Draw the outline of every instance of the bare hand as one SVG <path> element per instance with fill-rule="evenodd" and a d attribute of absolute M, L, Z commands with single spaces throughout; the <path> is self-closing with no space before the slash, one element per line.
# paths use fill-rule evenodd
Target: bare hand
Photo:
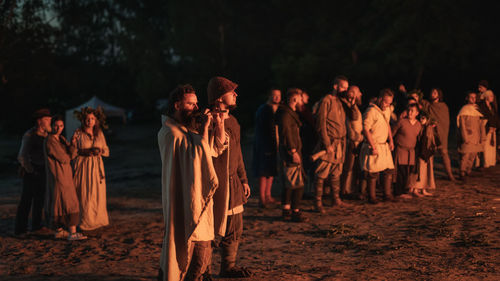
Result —
<path fill-rule="evenodd" d="M 391 142 L 389 142 L 389 147 L 392 152 L 394 149 L 394 144 L 391 140 Z"/>
<path fill-rule="evenodd" d="M 328 146 L 326 149 L 328 154 L 329 153 L 333 153 L 334 152 L 334 148 L 333 145 Z"/>
<path fill-rule="evenodd" d="M 206 121 L 203 125 L 204 127 L 204 132 L 208 132 L 208 130 L 213 118 L 212 114 L 207 108 L 204 113 L 207 116 Z"/>
<path fill-rule="evenodd" d="M 372 149 L 371 154 L 374 155 L 378 155 L 378 151 L 376 147 L 372 147 Z"/>
<path fill-rule="evenodd" d="M 293 154 L 292 152 L 292 159 L 293 163 L 300 164 L 301 162 L 301 158 L 298 152 L 294 152 Z"/>
<path fill-rule="evenodd" d="M 101 153 L 102 152 L 100 148 L 96 147 L 93 147 L 91 150 L 92 155 L 97 156 L 99 156 Z"/>
<path fill-rule="evenodd" d="M 251 191 L 249 186 L 246 182 L 244 185 L 243 183 L 245 197 L 248 198 L 250 197 L 251 193 Z"/>

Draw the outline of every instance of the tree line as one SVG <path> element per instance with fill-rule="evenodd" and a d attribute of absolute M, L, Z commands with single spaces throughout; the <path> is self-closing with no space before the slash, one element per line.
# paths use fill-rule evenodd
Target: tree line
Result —
<path fill-rule="evenodd" d="M 240 107 L 237 112 L 244 128 L 252 126 L 255 109 L 265 100 L 266 92 L 270 87 L 299 87 L 306 90 L 315 101 L 330 89 L 334 75 L 344 74 L 368 96 L 375 96 L 382 87 L 396 87 L 396 83 L 404 82 L 408 88 L 421 88 L 425 91 L 434 86 L 442 87 L 453 110 L 462 103 L 464 91 L 475 88 L 479 79 L 488 79 L 494 90 L 500 59 L 500 39 L 496 34 L 498 4 L 473 3 L 469 1 L 391 0 L 347 1 L 295 1 L 276 0 L 264 1 L 188 0 L 184 1 L 108 0 L 71 1 L 67 0 L 2 0 L 0 4 L 0 95 L 4 104 L 0 124 L 2 130 L 20 132 L 30 125 L 31 111 L 46 105 L 57 112 L 73 107 L 95 95 L 111 103 L 135 110 L 137 118 L 150 120 L 158 115 L 153 109 L 157 99 L 166 97 L 177 84 L 191 83 L 199 93 L 201 103 L 205 102 L 207 81 L 213 76 L 224 75 L 239 83 Z"/>

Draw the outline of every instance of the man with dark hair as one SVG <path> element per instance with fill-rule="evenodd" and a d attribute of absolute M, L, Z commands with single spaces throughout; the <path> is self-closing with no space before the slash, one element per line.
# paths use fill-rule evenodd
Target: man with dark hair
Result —
<path fill-rule="evenodd" d="M 259 106 L 255 115 L 255 139 L 253 149 L 253 160 L 252 164 L 255 177 L 258 179 L 259 185 L 259 202 L 261 207 L 266 207 L 277 202 L 275 200 L 271 194 L 271 189 L 274 177 L 278 173 L 277 168 L 278 164 L 277 155 L 278 154 L 277 149 L 278 144 L 275 118 L 275 114 L 281 101 L 281 91 L 278 89 L 270 89 L 267 102 Z"/>
<path fill-rule="evenodd" d="M 236 266 L 237 253 L 239 244 L 243 231 L 243 206 L 250 195 L 250 190 L 241 151 L 240 136 L 240 126 L 235 117 L 228 112 L 236 107 L 236 99 L 237 95 L 235 91 L 237 84 L 223 77 L 212 77 L 209 82 L 207 91 L 208 97 L 208 103 L 214 110 L 225 112 L 223 119 L 226 133 L 228 137 L 228 147 L 224 152 L 213 158 L 213 163 L 219 180 L 220 186 L 214 196 L 214 200 L 215 232 L 222 236 L 221 246 L 222 248 L 220 277 L 239 278 L 249 277 L 251 273 L 248 269 Z"/>
<path fill-rule="evenodd" d="M 339 206 L 343 206 L 347 205 L 340 199 L 340 178 L 344 161 L 345 144 L 346 136 L 346 111 L 354 120 L 360 117 L 352 116 L 353 112 L 350 106 L 342 102 L 338 94 L 347 90 L 349 85 L 346 76 L 337 76 L 334 80 L 333 89 L 320 100 L 318 110 L 316 114 L 316 129 L 319 136 L 319 140 L 315 149 L 315 153 L 326 152 L 316 160 L 315 181 L 316 197 L 315 208 L 320 213 L 325 213 L 322 202 L 323 188 L 325 179 L 329 179 L 332 190 L 332 200 L 334 205 Z"/>
<path fill-rule="evenodd" d="M 369 196 L 369 202 L 373 204 L 378 203 L 376 196 L 376 190 L 377 180 L 381 172 L 384 176 L 382 181 L 385 199 L 389 201 L 393 201 L 392 188 L 392 178 L 394 171 L 394 164 L 391 151 L 394 149 L 394 145 L 390 126 L 391 106 L 394 95 L 390 89 L 382 89 L 376 102 L 369 105 L 363 116 L 363 130 L 365 137 L 365 141 L 362 145 L 360 153 L 360 162 L 367 181 Z"/>
<path fill-rule="evenodd" d="M 46 177 L 44 147 L 44 141 L 51 130 L 51 115 L 49 109 L 40 109 L 34 112 L 33 117 L 35 121 L 35 126 L 27 131 L 23 136 L 20 150 L 18 156 L 18 160 L 20 164 L 20 169 L 23 180 L 23 187 L 21 197 L 17 211 L 15 225 L 15 235 L 21 235 L 27 232 L 29 214 L 32 206 L 32 232 L 42 228 L 42 214 L 45 197 L 46 187 Z"/>
<path fill-rule="evenodd" d="M 283 184 L 282 197 L 283 218 L 286 220 L 290 219 L 295 222 L 303 222 L 305 220 L 300 211 L 300 203 L 303 194 L 304 180 L 298 181 L 294 180 L 301 176 L 304 179 L 304 172 L 302 162 L 302 143 L 300 133 L 300 129 L 302 124 L 296 111 L 302 102 L 301 90 L 296 88 L 292 88 L 287 91 L 286 103 L 280 107 L 277 112 L 277 121 L 279 133 L 279 148 L 282 165 L 283 175 L 282 186 Z M 295 183 L 293 187 L 291 183 Z"/>
<path fill-rule="evenodd" d="M 159 280 L 200 280 L 210 264 L 212 255 L 211 242 L 214 238 L 213 195 L 218 186 L 218 180 L 212 163 L 213 149 L 209 146 L 208 127 L 212 119 L 210 114 L 203 125 L 205 134 L 200 135 L 193 127 L 198 100 L 194 90 L 190 85 L 179 85 L 170 95 L 167 116 L 162 116 L 162 127 L 158 133 L 158 141 L 162 165 L 162 200 L 165 229 L 160 263 Z M 217 143 L 224 143 L 224 125 L 221 118 L 215 117 L 215 134 Z"/>
<path fill-rule="evenodd" d="M 448 138 L 450 121 L 449 112 L 448 106 L 444 103 L 443 98 L 443 93 L 441 89 L 437 88 L 432 88 L 429 97 L 431 101 L 424 100 L 420 101 L 423 107 L 423 110 L 427 112 L 432 119 L 436 121 L 436 127 L 438 132 L 438 136 L 441 144 L 438 148 L 440 154 L 443 160 L 443 163 L 447 174 L 450 181 L 456 181 L 452 171 L 451 163 L 450 158 L 448 152 Z"/>

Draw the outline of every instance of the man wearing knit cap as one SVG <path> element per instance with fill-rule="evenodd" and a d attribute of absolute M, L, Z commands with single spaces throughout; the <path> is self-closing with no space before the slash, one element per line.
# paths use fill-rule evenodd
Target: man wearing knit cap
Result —
<path fill-rule="evenodd" d="M 27 131 L 23 136 L 20 150 L 18 156 L 18 160 L 21 166 L 21 174 L 23 178 L 23 187 L 21 197 L 17 211 L 15 225 L 15 235 L 21 235 L 27 232 L 28 221 L 30 210 L 32 211 L 32 232 L 42 228 L 42 212 L 45 198 L 46 182 L 46 177 L 44 151 L 44 141 L 51 129 L 51 114 L 49 110 L 44 108 L 34 112 L 33 117 L 35 121 L 35 126 Z"/>
<path fill-rule="evenodd" d="M 240 239 L 243 232 L 243 204 L 247 202 L 247 199 L 250 195 L 250 190 L 241 151 L 240 136 L 240 126 L 235 117 L 227 112 L 236 107 L 236 99 L 237 95 L 235 91 L 238 85 L 231 81 L 223 77 L 214 77 L 209 81 L 207 90 L 208 98 L 208 103 L 213 110 L 225 111 L 224 118 L 224 125 L 229 144 L 227 150 L 212 159 L 216 173 L 219 180 L 219 186 L 214 195 L 214 218 L 215 232 L 222 236 L 221 245 L 222 248 L 220 277 L 241 278 L 248 277 L 252 274 L 248 269 L 236 266 L 236 258 Z"/>

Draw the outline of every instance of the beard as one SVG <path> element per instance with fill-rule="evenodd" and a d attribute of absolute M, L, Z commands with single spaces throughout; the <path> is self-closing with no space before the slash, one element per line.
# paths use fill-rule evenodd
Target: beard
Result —
<path fill-rule="evenodd" d="M 181 110 L 180 113 L 180 123 L 184 125 L 189 128 L 193 128 L 195 123 L 195 118 L 194 111 L 188 110 Z"/>

